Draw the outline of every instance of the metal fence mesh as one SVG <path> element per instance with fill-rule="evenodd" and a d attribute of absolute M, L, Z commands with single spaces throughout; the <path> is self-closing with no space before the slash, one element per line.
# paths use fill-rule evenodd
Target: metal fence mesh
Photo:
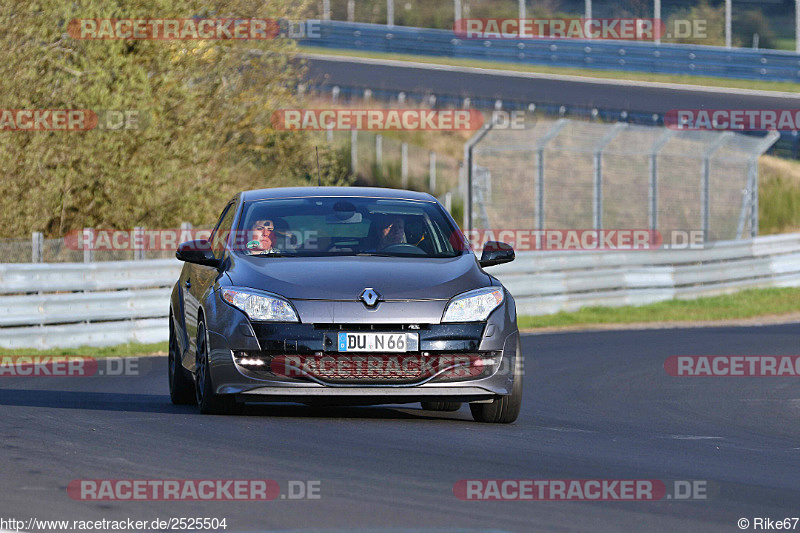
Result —
<path fill-rule="evenodd" d="M 737 239 L 757 235 L 757 158 L 773 144 L 777 137 L 774 133 L 762 138 L 726 132 L 693 132 L 618 123 L 612 124 L 528 117 L 524 129 L 500 129 L 494 126 L 478 135 L 464 147 L 471 156 L 471 220 L 465 221 L 468 227 L 475 229 L 655 229 L 662 232 L 702 230 L 708 241 Z"/>

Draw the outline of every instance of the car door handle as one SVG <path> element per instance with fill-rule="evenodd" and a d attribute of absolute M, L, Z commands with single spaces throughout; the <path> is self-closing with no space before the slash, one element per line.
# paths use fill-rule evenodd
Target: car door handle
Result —
<path fill-rule="evenodd" d="M 187 279 L 185 282 L 185 286 L 187 289 L 191 287 L 191 283 L 190 280 Z"/>

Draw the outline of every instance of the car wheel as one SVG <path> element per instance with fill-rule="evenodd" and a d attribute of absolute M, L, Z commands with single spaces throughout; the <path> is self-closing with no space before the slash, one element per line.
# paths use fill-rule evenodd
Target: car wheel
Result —
<path fill-rule="evenodd" d="M 421 402 L 422 408 L 426 410 L 446 412 L 453 412 L 459 410 L 463 404 L 461 402 L 447 401 L 429 401 L 427 402 Z"/>
<path fill-rule="evenodd" d="M 196 401 L 201 413 L 206 414 L 236 414 L 241 411 L 241 407 L 236 402 L 232 395 L 219 395 L 214 392 L 211 380 L 208 339 L 207 329 L 202 318 L 198 325 L 195 376 L 195 385 Z"/>
<path fill-rule="evenodd" d="M 475 421 L 490 423 L 513 423 L 517 418 L 521 408 L 523 388 L 522 379 L 522 361 L 520 352 L 518 350 L 515 362 L 514 377 L 511 394 L 498 397 L 490 403 L 470 403 L 470 409 Z"/>
<path fill-rule="evenodd" d="M 187 377 L 186 372 L 182 366 L 181 360 L 173 316 L 170 312 L 169 322 L 168 372 L 170 397 L 173 404 L 179 405 L 194 404 L 196 400 L 195 396 L 194 383 Z"/>

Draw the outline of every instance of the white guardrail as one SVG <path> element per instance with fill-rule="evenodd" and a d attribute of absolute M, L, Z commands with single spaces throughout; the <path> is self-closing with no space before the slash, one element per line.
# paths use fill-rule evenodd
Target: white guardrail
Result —
<path fill-rule="evenodd" d="M 734 292 L 743 288 L 800 286 L 800 233 L 718 243 L 705 250 L 520 252 L 513 263 L 492 268 L 488 271 L 497 276 L 515 297 L 519 314 L 537 315 L 576 310 L 585 306 L 641 305 L 675 298 L 686 299 Z M 44 264 L 0 264 L 0 348 L 35 348 L 99 346 L 133 342 L 150 343 L 166 341 L 168 332 L 167 319 L 169 295 L 182 267 L 176 259 L 93 263 Z"/>

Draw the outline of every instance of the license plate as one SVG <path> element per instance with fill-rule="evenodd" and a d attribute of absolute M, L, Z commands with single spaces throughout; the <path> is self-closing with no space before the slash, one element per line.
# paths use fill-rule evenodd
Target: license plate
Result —
<path fill-rule="evenodd" d="M 338 352 L 353 352 L 400 353 L 418 350 L 418 342 L 419 338 L 417 333 L 386 333 L 360 332 L 356 333 L 338 333 Z"/>

